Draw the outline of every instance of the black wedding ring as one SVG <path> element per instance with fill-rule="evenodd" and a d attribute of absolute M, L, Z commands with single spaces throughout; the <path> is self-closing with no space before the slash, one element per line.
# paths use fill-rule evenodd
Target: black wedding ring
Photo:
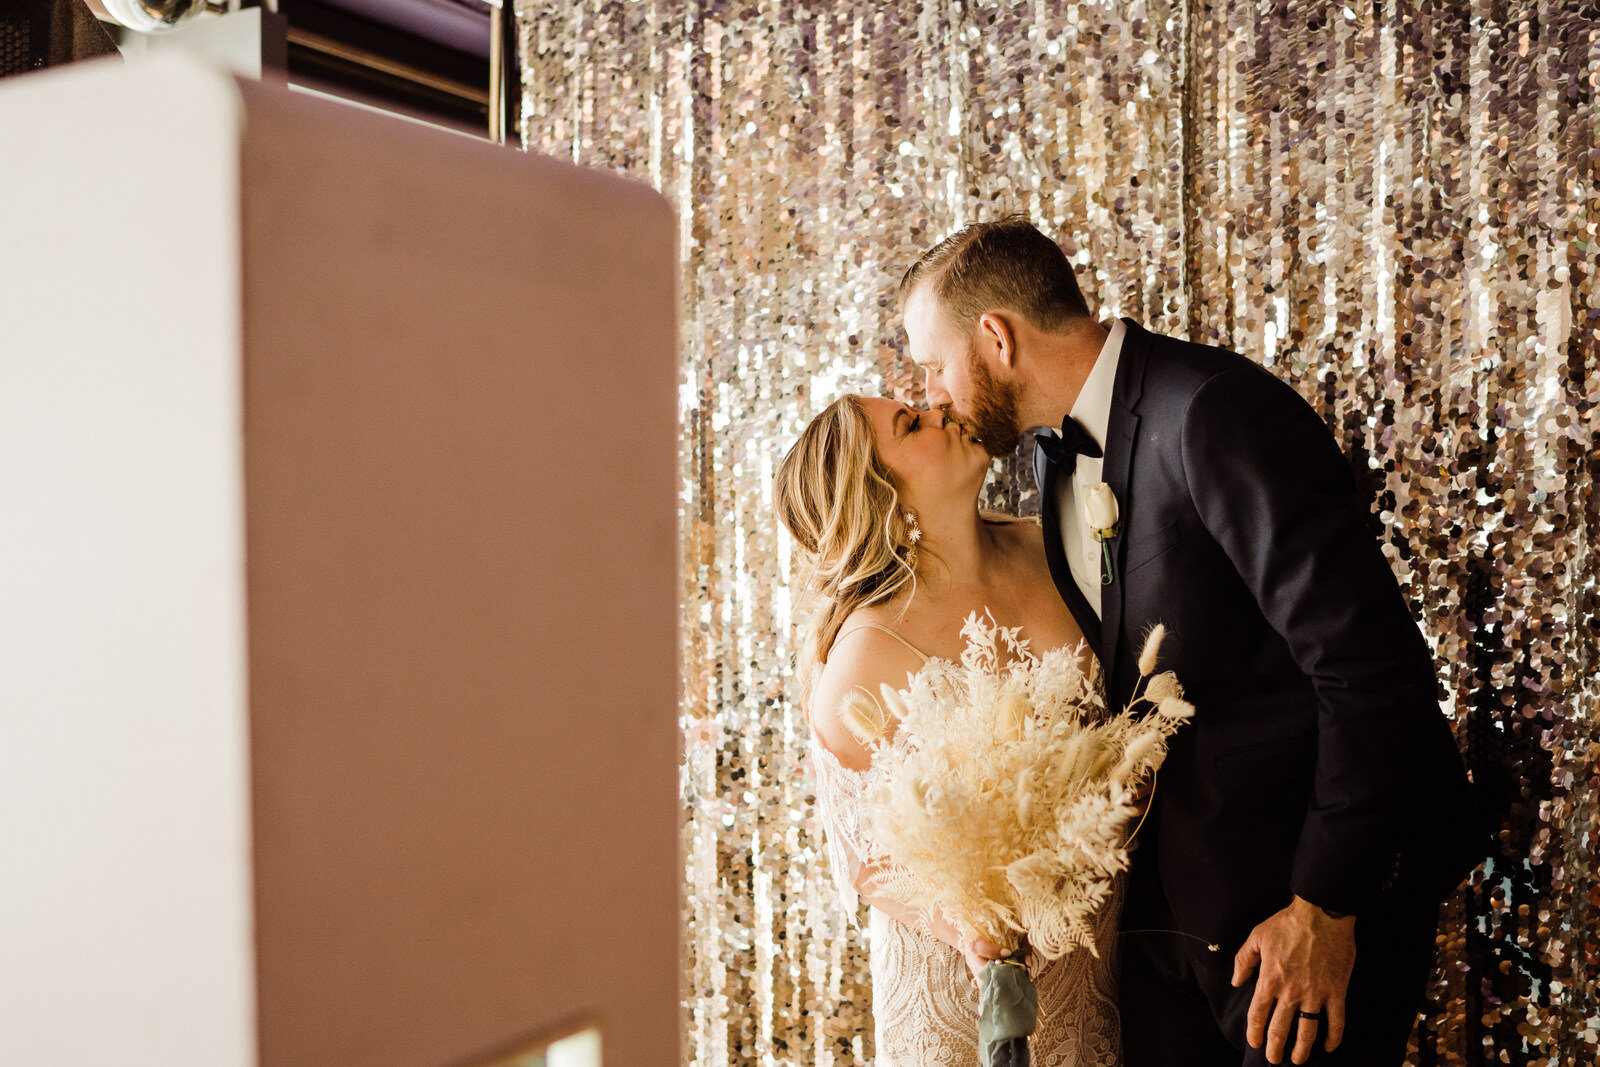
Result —
<path fill-rule="evenodd" d="M 1320 1021 L 1322 1012 L 1309 1012 L 1302 1010 L 1297 1010 L 1296 1014 L 1299 1019 L 1307 1019 L 1315 1021 Z"/>

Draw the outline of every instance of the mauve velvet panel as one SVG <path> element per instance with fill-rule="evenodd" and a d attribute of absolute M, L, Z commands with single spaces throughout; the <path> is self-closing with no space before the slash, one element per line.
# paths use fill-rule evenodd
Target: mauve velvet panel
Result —
<path fill-rule="evenodd" d="M 262 1067 L 471 1064 L 571 1019 L 599 1019 L 607 1064 L 635 1067 L 678 1060 L 679 894 L 676 698 L 676 234 L 667 202 L 642 185 L 266 87 L 244 86 L 248 129 L 242 155 L 246 522 L 260 1047 Z"/>

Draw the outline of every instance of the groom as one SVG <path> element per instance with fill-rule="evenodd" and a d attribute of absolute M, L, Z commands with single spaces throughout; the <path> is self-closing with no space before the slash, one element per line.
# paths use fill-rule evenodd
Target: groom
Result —
<path fill-rule="evenodd" d="M 1432 966 L 1438 906 L 1483 855 L 1486 842 L 1471 819 L 1466 774 L 1438 701 L 1431 655 L 1368 528 L 1351 470 L 1319 417 L 1290 387 L 1240 355 L 1148 332 L 1129 319 L 1102 325 L 1090 313 L 1062 250 L 1021 216 L 966 227 L 926 252 L 905 274 L 899 290 L 910 354 L 926 375 L 929 403 L 960 419 L 994 456 L 1010 455 L 1026 427 L 1049 426 L 1036 452 L 1045 544 L 1054 583 L 1100 656 L 1111 707 L 1123 707 L 1134 689 L 1142 637 L 1158 621 L 1167 627 L 1161 668 L 1175 670 L 1197 712 L 1174 740 L 1133 855 L 1120 934 L 1120 1008 L 1127 1067 L 1216 1066 L 1286 1062 L 1379 1067 L 1401 1064 Z M 1110 491 L 1121 515 L 1102 541 L 1082 516 L 1083 499 Z"/>

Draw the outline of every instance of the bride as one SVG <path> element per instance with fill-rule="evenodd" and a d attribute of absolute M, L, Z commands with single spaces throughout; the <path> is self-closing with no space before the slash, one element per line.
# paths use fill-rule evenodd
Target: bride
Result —
<path fill-rule="evenodd" d="M 807 558 L 811 589 L 822 598 L 801 653 L 802 696 L 812 732 L 812 761 L 827 852 L 849 914 L 854 915 L 857 893 L 870 904 L 870 954 L 878 1067 L 977 1064 L 977 991 L 972 977 L 1002 950 L 986 941 L 964 944 L 942 914 L 920 914 L 875 890 L 874 869 L 859 859 L 866 852 L 856 797 L 871 754 L 842 723 L 839 706 L 854 693 L 876 700 L 882 683 L 902 690 L 930 657 L 960 659 L 962 620 L 987 609 L 999 625 L 1019 627 L 1035 652 L 1079 644 L 1084 637 L 1051 581 L 1039 523 L 980 511 L 977 501 L 991 458 L 955 421 L 884 398 L 844 397 L 834 402 L 808 425 L 781 465 L 776 487 L 778 513 Z M 1118 901 L 1114 898 L 1096 922 L 1102 954 L 1075 951 L 1034 973 L 1040 993 L 1040 1026 L 1031 1041 L 1032 1062 L 1049 1067 L 1113 1067 L 1121 1061 L 1113 966 Z"/>

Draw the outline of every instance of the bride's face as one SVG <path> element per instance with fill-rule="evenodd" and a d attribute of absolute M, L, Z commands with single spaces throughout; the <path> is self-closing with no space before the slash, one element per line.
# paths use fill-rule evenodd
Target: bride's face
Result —
<path fill-rule="evenodd" d="M 918 510 L 952 500 L 970 503 L 981 487 L 991 459 L 985 450 L 974 442 L 960 423 L 946 418 L 941 411 L 920 410 L 887 398 L 863 397 L 860 401 L 873 426 L 879 456 L 894 478 L 907 505 Z"/>

